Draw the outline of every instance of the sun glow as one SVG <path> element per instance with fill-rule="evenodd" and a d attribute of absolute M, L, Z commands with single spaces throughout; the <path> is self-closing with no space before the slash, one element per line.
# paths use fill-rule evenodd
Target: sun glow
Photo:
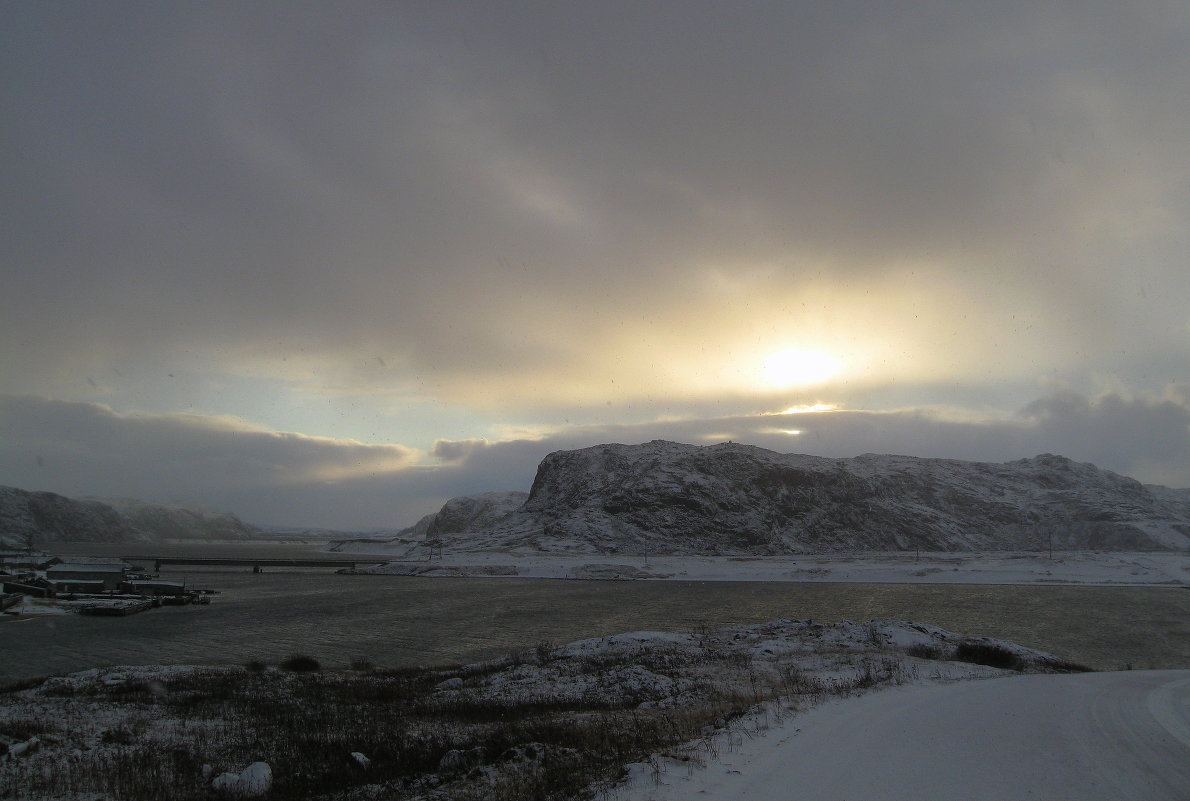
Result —
<path fill-rule="evenodd" d="M 815 403 L 809 404 L 791 406 L 775 414 L 783 415 L 808 414 L 834 411 L 839 408 L 838 404 L 830 403 Z"/>
<path fill-rule="evenodd" d="M 822 351 L 797 348 L 788 348 L 772 353 L 766 358 L 761 367 L 761 377 L 766 384 L 772 387 L 781 388 L 821 383 L 835 376 L 843 366 L 838 360 Z"/>

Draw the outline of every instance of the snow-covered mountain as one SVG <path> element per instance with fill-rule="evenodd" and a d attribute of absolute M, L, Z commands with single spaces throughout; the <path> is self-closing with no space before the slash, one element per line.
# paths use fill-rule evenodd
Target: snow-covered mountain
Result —
<path fill-rule="evenodd" d="M 129 498 L 87 498 L 111 506 L 137 529 L 148 532 L 155 538 L 232 540 L 251 538 L 261 533 L 257 528 L 242 521 L 233 514 L 226 512 L 156 504 Z"/>
<path fill-rule="evenodd" d="M 217 513 L 153 504 L 131 499 L 106 500 L 69 498 L 49 492 L 35 492 L 9 487 L 0 487 L 0 546 L 24 547 L 31 533 L 37 547 L 60 541 L 145 542 L 169 538 L 188 539 L 245 539 L 259 534 L 257 529 L 228 513 Z"/>
<path fill-rule="evenodd" d="M 454 535 L 488 531 L 522 507 L 530 495 L 519 491 L 504 491 L 462 496 L 450 499 L 436 512 L 425 515 L 413 525 L 400 530 L 396 535 L 387 539 L 372 537 L 345 538 L 332 543 L 326 550 L 333 552 L 354 553 L 375 553 L 379 551 L 392 554 L 394 558 L 400 558 L 424 556 L 429 543 L 437 543 Z"/>
<path fill-rule="evenodd" d="M 612 444 L 550 454 L 542 461 L 529 496 L 520 507 L 501 516 L 462 512 L 476 507 L 475 497 L 454 500 L 408 533 L 428 536 L 454 551 L 525 549 L 564 553 L 768 554 L 857 550 L 1111 549 L 1130 550 L 1190 549 L 1190 491 L 1151 487 L 1099 468 L 1049 454 L 1002 464 L 872 454 L 841 459 L 779 453 L 734 442 L 702 447 L 655 440 L 641 445 Z"/>
<path fill-rule="evenodd" d="M 487 530 L 522 507 L 531 495 L 523 492 L 490 492 L 460 497 L 448 500 L 438 512 L 418 522 L 423 523 L 426 536 L 431 539 L 462 532 Z"/>

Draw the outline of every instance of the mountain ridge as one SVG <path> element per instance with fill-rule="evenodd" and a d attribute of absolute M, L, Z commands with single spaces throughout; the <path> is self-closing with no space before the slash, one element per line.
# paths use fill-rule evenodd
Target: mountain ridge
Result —
<path fill-rule="evenodd" d="M 69 498 L 55 493 L 0 486 L 0 547 L 25 547 L 32 534 L 34 547 L 43 547 L 54 542 L 75 541 L 111 542 L 150 542 L 165 539 L 246 539 L 260 534 L 259 530 L 230 513 L 203 511 L 130 499 Z"/>
<path fill-rule="evenodd" d="M 752 555 L 870 550 L 912 550 L 953 551 L 1063 548 L 1067 549 L 1190 550 L 1190 491 L 1151 486 L 1086 463 L 1051 454 L 999 463 L 877 454 L 843 458 L 785 454 L 738 443 L 698 446 L 656 440 L 638 445 L 608 444 L 551 453 L 542 460 L 528 497 L 519 508 L 502 515 L 474 515 L 471 522 L 451 523 L 433 514 L 419 522 L 416 533 L 452 551 L 517 550 L 563 553 L 684 553 L 714 555 Z M 471 509 L 481 496 L 464 496 Z"/>

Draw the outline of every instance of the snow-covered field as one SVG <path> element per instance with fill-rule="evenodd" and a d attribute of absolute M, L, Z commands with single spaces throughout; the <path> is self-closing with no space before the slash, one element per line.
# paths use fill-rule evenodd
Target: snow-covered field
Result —
<path fill-rule="evenodd" d="M 703 765 L 662 757 L 632 766 L 631 779 L 605 795 L 607 801 L 681 801 L 685 799 L 771 801 L 920 801 L 924 799 L 963 799 L 970 801 L 1034 798 L 1049 801 L 1182 801 L 1190 797 L 1190 670 L 1018 676 L 945 685 L 895 687 L 875 694 L 834 700 L 795 718 L 772 723 L 751 735 L 722 740 L 715 759 Z"/>
<path fill-rule="evenodd" d="M 772 772 L 787 761 L 788 751 L 774 751 L 807 725 L 813 710 L 840 698 L 867 703 L 881 695 L 858 697 L 882 687 L 947 688 L 957 681 L 1080 669 L 1049 654 L 998 640 L 967 637 L 922 624 L 889 621 L 825 623 L 781 619 L 766 624 L 677 632 L 638 632 L 557 645 L 545 642 L 490 662 L 420 671 L 374 671 L 367 665 L 350 671 L 300 673 L 260 667 L 132 667 L 91 669 L 0 694 L 0 787 L 13 799 L 206 799 L 223 787 L 270 784 L 277 797 L 376 799 L 452 799 L 575 798 L 592 788 L 608 799 L 786 797 L 773 788 L 794 786 L 795 776 L 777 782 Z M 1180 685 L 1146 696 L 1148 707 L 1175 736 L 1185 723 Z M 961 710 L 930 712 L 935 737 L 958 742 L 979 723 Z M 869 772 L 868 764 L 847 759 L 856 746 L 848 736 L 828 733 L 812 741 L 850 774 Z M 1017 722 L 1026 732 L 1050 711 L 1043 703 L 1023 711 Z M 749 796 L 721 780 L 771 781 Z M 1145 756 L 1148 730 L 1125 729 L 1143 739 L 1129 753 Z M 897 720 L 896 710 L 873 715 L 874 726 Z M 975 711 L 990 715 L 996 701 L 982 700 Z"/>
<path fill-rule="evenodd" d="M 440 558 L 390 562 L 384 565 L 360 569 L 360 573 L 439 576 L 505 576 L 576 579 L 635 579 L 712 581 L 741 581 L 1002 584 L 1150 585 L 1183 586 L 1190 584 L 1190 554 L 1175 552 L 1151 552 L 1137 553 L 1080 551 L 1047 553 L 1025 552 L 969 553 L 915 553 L 910 552 L 760 557 L 657 556 L 563 556 L 515 552 L 446 554 Z M 346 552 L 367 554 L 367 543 L 354 544 Z"/>

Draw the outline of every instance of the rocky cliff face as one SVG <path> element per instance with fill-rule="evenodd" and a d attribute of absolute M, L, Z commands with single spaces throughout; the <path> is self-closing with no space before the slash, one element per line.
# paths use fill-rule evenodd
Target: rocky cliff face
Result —
<path fill-rule="evenodd" d="M 525 505 L 499 518 L 437 534 L 449 549 L 472 550 L 523 548 L 557 552 L 763 554 L 857 550 L 952 550 L 1077 548 L 1149 550 L 1190 548 L 1190 492 L 1151 487 L 1090 465 L 1051 455 L 998 464 L 870 454 L 845 460 L 788 454 L 732 443 L 703 447 L 656 441 L 635 446 L 609 445 L 550 454 L 542 462 Z"/>
<path fill-rule="evenodd" d="M 260 533 L 254 527 L 244 523 L 233 515 L 222 513 L 213 514 L 128 500 L 108 502 L 91 499 L 77 500 L 47 492 L 34 492 L 8 487 L 0 487 L 0 546 L 24 547 L 32 535 L 36 548 L 61 541 L 144 542 L 168 538 L 219 539 L 240 539 Z"/>

